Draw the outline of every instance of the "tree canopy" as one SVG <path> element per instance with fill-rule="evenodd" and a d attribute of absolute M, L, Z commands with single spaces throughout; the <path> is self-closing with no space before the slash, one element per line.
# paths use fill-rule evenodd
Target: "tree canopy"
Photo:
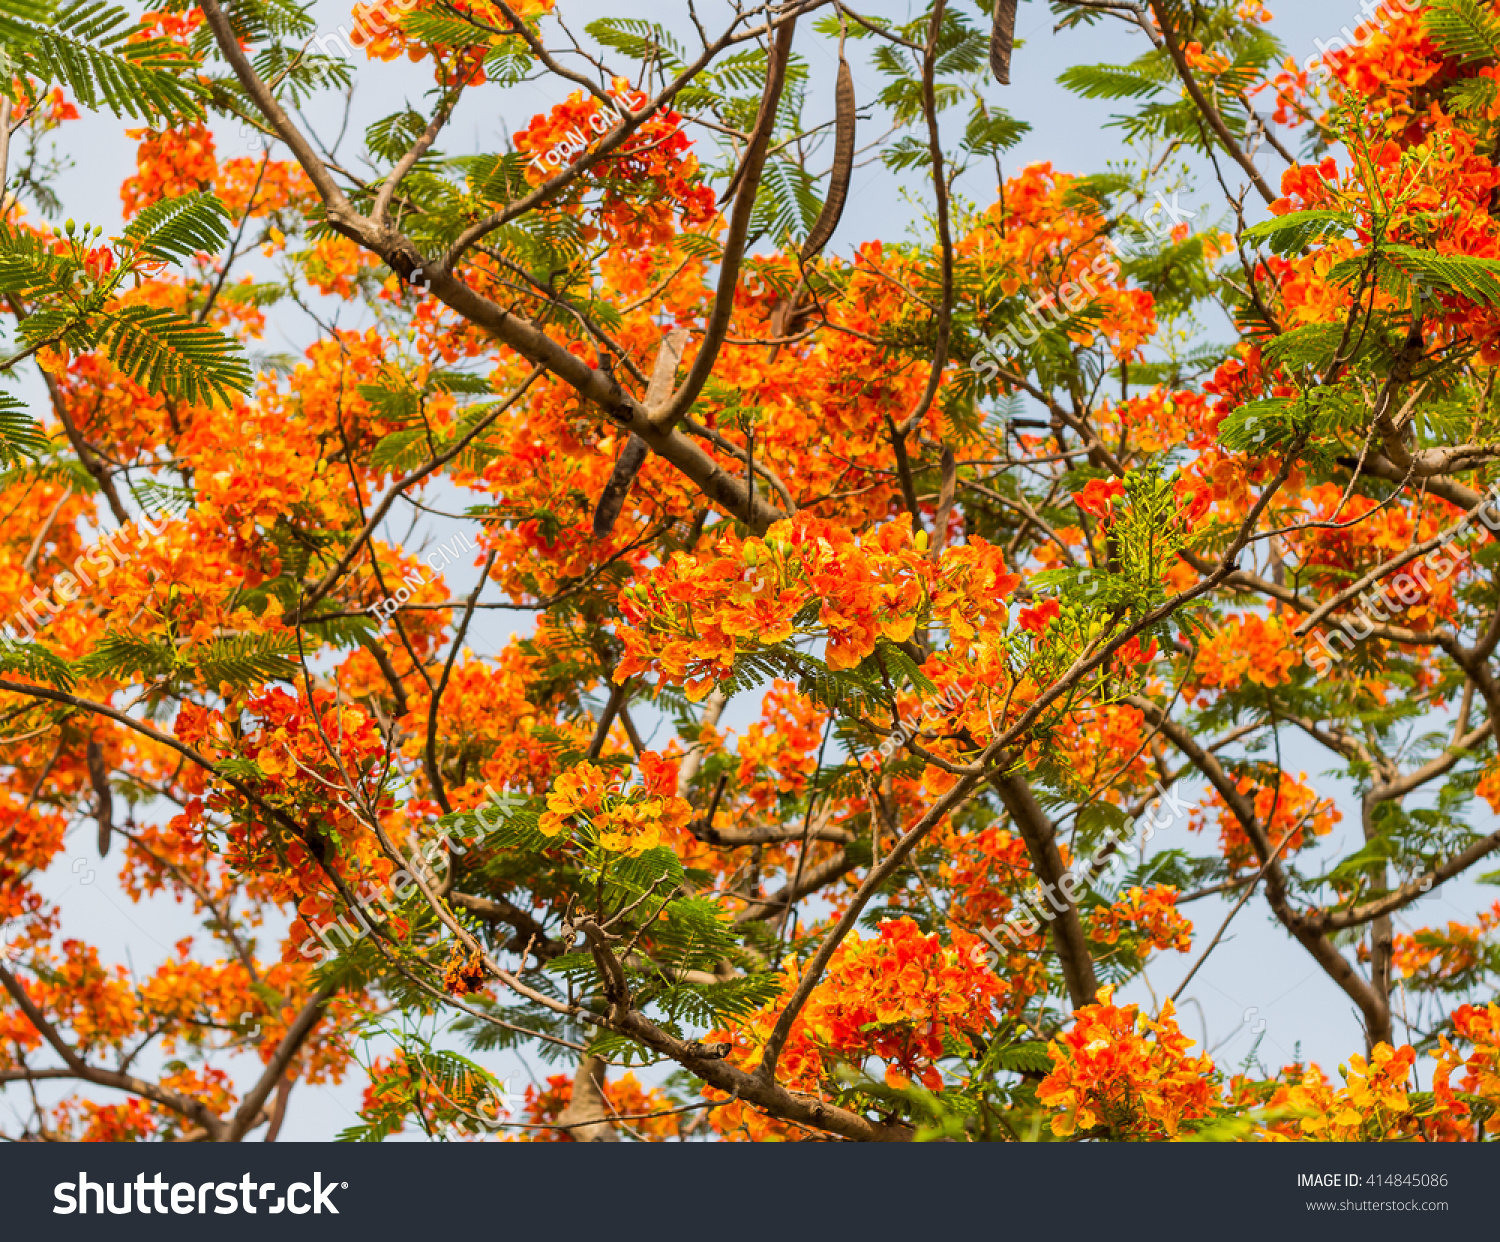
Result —
<path fill-rule="evenodd" d="M 234 1140 L 277 1135 L 299 1084 L 363 1083 L 357 1140 L 407 1133 L 533 1141 L 1477 1140 L 1500 1131 L 1500 901 L 1456 923 L 1435 899 L 1445 882 L 1496 881 L 1500 711 L 1500 6 L 1475 0 L 1391 1 L 1313 59 L 1288 55 L 1259 0 L 1051 2 L 1054 25 L 1112 29 L 1121 63 L 1074 65 L 1061 82 L 1114 118 L 1127 159 L 1103 172 L 1006 159 L 1027 131 L 1013 3 L 935 0 L 900 19 L 833 0 L 669 5 L 578 25 L 564 0 L 400 0 L 358 5 L 335 34 L 299 0 L 212 0 L 140 14 L 84 1 L 0 0 L 0 324 L 0 609 L 0 1085 L 17 1138 Z M 1350 1004 L 1346 1064 L 1220 1064 L 1181 1030 L 1174 1004 L 1239 919 L 1269 918 Z M 158 962 L 131 961 L 63 931 L 88 860 L 138 903 L 177 903 L 192 926 Z M 55 159 L 82 111 L 116 115 L 138 152 L 117 236 L 59 197 Z M 399 60 L 431 71 L 427 92 L 357 134 L 330 132 L 308 110 L 354 88 L 388 99 Z M 475 150 L 454 115 L 519 83 L 553 101 L 494 150 Z M 854 237 L 850 194 L 870 167 L 894 173 L 919 206 L 912 226 Z M 493 1067 L 513 1053 L 546 1063 L 546 1078 L 511 1092 Z M 1213 218 L 1180 207 L 1184 160 L 1218 202 Z M 274 326 L 315 325 L 299 354 L 265 353 Z M 1119 995 L 1165 958 L 1177 994 Z M 514 631 L 495 652 L 472 641 L 492 621 Z M 1331 848 L 1352 813 L 1355 849 Z"/>

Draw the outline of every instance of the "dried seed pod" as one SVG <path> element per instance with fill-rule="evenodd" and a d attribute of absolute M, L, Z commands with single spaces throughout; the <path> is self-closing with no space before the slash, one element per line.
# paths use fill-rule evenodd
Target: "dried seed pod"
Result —
<path fill-rule="evenodd" d="M 634 480 L 649 455 L 648 445 L 638 434 L 631 433 L 615 464 L 612 474 L 600 496 L 593 517 L 593 530 L 596 538 L 607 538 L 615 525 Z M 649 409 L 654 409 L 671 395 L 674 376 L 688 338 L 686 330 L 677 328 L 665 336 L 658 352 L 653 373 L 643 401 Z"/>
<path fill-rule="evenodd" d="M 836 113 L 835 149 L 828 195 L 821 212 L 801 250 L 801 259 L 805 263 L 816 257 L 834 233 L 846 203 L 850 187 L 856 143 L 856 100 L 852 76 L 847 61 L 841 54 L 835 89 Z"/>
<path fill-rule="evenodd" d="M 650 452 L 644 440 L 632 433 L 617 460 L 611 476 L 601 494 L 593 518 L 593 530 L 596 538 L 604 538 L 609 535 L 622 509 L 624 502 L 634 480 Z"/>
<path fill-rule="evenodd" d="M 952 447 L 945 444 L 941 457 L 941 478 L 939 498 L 934 517 L 933 536 L 929 551 L 929 558 L 937 562 L 947 541 L 949 521 L 956 493 L 956 456 Z"/>
<path fill-rule="evenodd" d="M 804 265 L 817 257 L 834 233 L 846 204 L 851 181 L 856 142 L 856 100 L 851 72 L 841 50 L 835 92 L 836 112 L 835 147 L 828 194 L 821 212 L 800 251 L 800 260 Z M 773 337 L 795 334 L 805 320 L 808 308 L 801 300 L 800 293 L 794 292 L 777 302 L 770 317 L 770 330 Z M 773 361 L 781 346 L 772 344 L 767 351 L 767 362 Z"/>
<path fill-rule="evenodd" d="M 767 79 L 752 134 L 760 134 L 763 124 L 768 123 L 768 112 L 774 112 L 775 101 L 779 99 L 786 71 L 795 25 L 794 19 L 779 27 L 768 58 Z M 752 143 L 752 150 L 741 163 L 720 196 L 718 205 L 722 208 L 738 193 L 744 176 L 755 160 L 753 153 L 756 144 Z M 769 124 L 764 138 L 769 139 Z"/>
<path fill-rule="evenodd" d="M 997 82 L 1002 85 L 1010 85 L 1010 68 L 1014 39 L 1014 31 L 1017 13 L 1018 0 L 996 0 L 989 49 L 989 63 Z"/>
<path fill-rule="evenodd" d="M 86 765 L 91 786 L 96 796 L 95 814 L 98 827 L 98 849 L 101 859 L 108 854 L 113 829 L 112 818 L 112 794 L 108 779 L 108 773 L 101 748 L 96 740 L 90 739 L 86 748 Z"/>

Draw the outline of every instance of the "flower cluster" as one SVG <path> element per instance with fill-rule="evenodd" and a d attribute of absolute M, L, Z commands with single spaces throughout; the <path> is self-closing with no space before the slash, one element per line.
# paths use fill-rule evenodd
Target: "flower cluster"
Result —
<path fill-rule="evenodd" d="M 541 815 L 540 830 L 547 836 L 557 837 L 577 827 L 586 827 L 602 850 L 634 856 L 663 844 L 669 844 L 691 819 L 692 808 L 684 799 L 654 791 L 648 786 L 621 793 L 622 774 L 619 768 L 601 768 L 586 761 L 559 775 L 547 800 L 547 810 Z"/>
<path fill-rule="evenodd" d="M 1175 908 L 1179 892 L 1171 886 L 1155 885 L 1148 890 L 1137 886 L 1129 889 L 1111 904 L 1099 907 L 1090 914 L 1089 937 L 1097 942 L 1115 944 L 1123 935 L 1143 946 L 1187 952 L 1191 948 L 1193 924 Z"/>
<path fill-rule="evenodd" d="M 1261 784 L 1248 774 L 1240 778 L 1236 787 L 1240 795 L 1249 795 L 1255 817 L 1266 826 L 1266 834 L 1273 849 L 1285 845 L 1280 851 L 1281 857 L 1288 857 L 1311 844 L 1314 838 L 1328 835 L 1342 817 L 1331 801 L 1323 799 L 1305 783 L 1306 772 L 1295 778 L 1281 771 L 1278 788 Z M 1260 865 L 1252 842 L 1246 834 L 1242 823 L 1215 790 L 1204 807 L 1216 813 L 1221 852 L 1228 863 L 1231 875 Z M 1190 827 L 1200 832 L 1207 824 L 1206 814 L 1194 814 Z"/>
<path fill-rule="evenodd" d="M 790 1089 L 823 1095 L 836 1088 L 835 1066 L 858 1067 L 871 1057 L 885 1063 L 884 1080 L 888 1086 L 902 1087 L 916 1081 L 930 1091 L 941 1092 L 946 1085 L 938 1063 L 958 1044 L 990 1028 L 1001 984 L 982 964 L 982 943 L 960 931 L 946 947 L 936 933 L 924 934 L 910 917 L 882 922 L 877 937 L 865 940 L 855 931 L 842 942 L 795 1022 L 778 1062 L 777 1075 Z M 799 980 L 797 965 L 787 961 L 780 997 L 738 1026 L 708 1037 L 732 1043 L 731 1059 L 748 1070 L 759 1064 L 764 1043 Z M 775 1133 L 736 1102 L 716 1114 L 715 1125 L 723 1131 L 750 1124 L 753 1138 L 771 1137 Z M 712 1099 L 723 1095 L 709 1090 Z"/>
<path fill-rule="evenodd" d="M 764 539 L 725 535 L 708 554 L 678 553 L 621 593 L 625 654 L 615 678 L 654 669 L 668 682 L 684 682 L 691 699 L 703 698 L 716 682 L 731 677 L 737 653 L 786 641 L 796 634 L 817 634 L 827 638 L 825 660 L 832 670 L 853 668 L 883 640 L 899 643 L 910 637 L 929 606 L 965 646 L 985 631 L 994 636 L 1007 616 L 1003 599 L 1019 580 L 1005 572 L 1000 551 L 978 540 L 948 551 L 936 564 L 926 556 L 926 539 L 906 521 L 889 522 L 862 536 L 804 511 L 773 525 Z M 806 607 L 817 605 L 815 625 L 798 617 Z"/>
<path fill-rule="evenodd" d="M 1500 1135 L 1500 1003 L 1492 1002 L 1483 1009 L 1464 1004 L 1452 1014 L 1453 1033 L 1457 1040 L 1472 1044 L 1472 1052 L 1466 1057 L 1454 1047 L 1446 1035 L 1439 1036 L 1440 1047 L 1433 1055 L 1439 1059 L 1434 1075 L 1434 1091 L 1437 1101 L 1451 1117 L 1471 1116 L 1471 1105 L 1456 1098 L 1452 1085 L 1452 1075 L 1462 1069 L 1461 1089 L 1489 1110 L 1482 1126 L 1486 1135 Z"/>
<path fill-rule="evenodd" d="M 605 236 L 622 247 L 632 249 L 671 243 L 679 225 L 685 230 L 702 228 L 717 215 L 715 193 L 702 179 L 690 138 L 681 130 L 682 116 L 666 109 L 652 116 L 595 170 L 604 187 L 599 220 Z M 598 98 L 578 90 L 513 136 L 517 150 L 529 156 L 526 177 L 538 185 L 566 164 L 573 164 L 597 141 L 618 125 L 620 118 L 610 116 Z M 647 100 L 624 79 L 615 79 L 610 94 L 627 107 L 640 108 Z M 570 202 L 574 211 L 580 209 L 582 185 L 558 201 Z"/>
<path fill-rule="evenodd" d="M 605 1079 L 601 1087 L 608 1115 L 619 1120 L 615 1128 L 620 1134 L 652 1141 L 663 1141 L 676 1137 L 682 1129 L 683 1113 L 674 1110 L 674 1101 L 663 1088 L 645 1088 L 632 1072 L 627 1072 L 613 1080 Z M 525 1125 L 507 1137 L 511 1142 L 578 1142 L 571 1130 L 556 1128 L 573 1097 L 576 1079 L 562 1073 L 547 1077 L 545 1088 L 528 1084 L 524 1097 Z"/>
<path fill-rule="evenodd" d="M 1384 1141 L 1410 1133 L 1413 1124 L 1406 1085 L 1415 1061 L 1415 1051 L 1408 1045 L 1397 1050 L 1382 1042 L 1372 1049 L 1369 1060 L 1358 1054 L 1351 1055 L 1347 1069 L 1341 1067 L 1346 1086 L 1334 1090 L 1315 1065 L 1307 1069 L 1299 1082 L 1276 1089 L 1267 1108 L 1272 1115 L 1284 1112 L 1300 1118 L 1296 1125 L 1304 1141 Z M 1293 1137 L 1273 1125 L 1270 1137 Z"/>
<path fill-rule="evenodd" d="M 1158 1140 L 1176 1137 L 1184 1123 L 1209 1117 L 1214 1110 L 1213 1063 L 1209 1056 L 1193 1057 L 1186 1051 L 1194 1044 L 1180 1032 L 1169 1000 L 1155 1021 L 1140 1013 L 1135 1005 L 1117 1007 L 1112 1004 L 1113 987 L 1101 987 L 1095 1004 L 1077 1010 L 1075 1026 L 1060 1040 L 1048 1045 L 1054 1068 L 1036 1090 L 1040 1103 L 1057 1110 L 1050 1125 L 1054 1134 L 1127 1140 Z"/>

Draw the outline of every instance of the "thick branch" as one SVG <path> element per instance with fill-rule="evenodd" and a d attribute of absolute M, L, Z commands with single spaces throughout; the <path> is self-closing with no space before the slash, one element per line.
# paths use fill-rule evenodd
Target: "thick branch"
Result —
<path fill-rule="evenodd" d="M 761 109 L 742 168 L 739 186 L 724 245 L 713 309 L 693 363 L 681 388 L 651 421 L 664 432 L 672 429 L 681 420 L 703 389 L 718 358 L 733 311 L 739 273 L 754 210 L 756 193 L 760 182 L 786 76 L 786 69 L 795 28 L 794 21 L 787 21 L 778 28 L 769 59 L 768 76 Z"/>
<path fill-rule="evenodd" d="M 246 1096 L 227 1130 L 222 1136 L 223 1141 L 237 1141 L 253 1126 L 271 1092 L 277 1088 L 293 1058 L 310 1036 L 323 1015 L 329 1001 L 338 990 L 336 983 L 326 982 L 306 1003 L 291 1024 L 257 1083 Z"/>
<path fill-rule="evenodd" d="M 997 775 L 989 778 L 1020 833 L 1039 878 L 1058 892 L 1065 909 L 1050 921 L 1052 938 L 1074 1010 L 1093 1003 L 1099 986 L 1087 940 L 1076 905 L 1057 886 L 1066 872 L 1056 840 L 1055 829 L 1025 780 L 1016 775 Z"/>
<path fill-rule="evenodd" d="M 1251 803 L 1215 756 L 1200 746 L 1187 729 L 1172 720 L 1154 701 L 1136 694 L 1122 700 L 1137 709 L 1209 780 L 1243 828 L 1265 873 L 1267 898 L 1277 918 L 1361 1010 L 1371 1044 L 1390 1037 L 1390 1009 L 1375 989 L 1360 977 L 1323 931 L 1291 907 L 1287 876 Z"/>
<path fill-rule="evenodd" d="M 1252 183 L 1267 203 L 1275 202 L 1277 196 L 1232 134 L 1221 115 L 1204 93 L 1194 77 L 1174 28 L 1164 0 L 1151 0 L 1151 8 L 1171 59 L 1193 102 L 1230 155 L 1250 177 Z"/>

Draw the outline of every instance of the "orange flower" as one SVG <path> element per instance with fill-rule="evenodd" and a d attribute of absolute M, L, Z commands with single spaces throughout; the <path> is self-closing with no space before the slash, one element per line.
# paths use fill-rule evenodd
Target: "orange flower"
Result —
<path fill-rule="evenodd" d="M 1018 617 L 1018 623 L 1022 629 L 1040 635 L 1047 629 L 1051 622 L 1060 616 L 1061 609 L 1058 599 L 1049 597 L 1043 600 L 1034 607 L 1022 609 Z"/>
<path fill-rule="evenodd" d="M 1301 1137 L 1310 1141 L 1387 1141 L 1405 1136 L 1417 1129 L 1404 1085 L 1411 1073 L 1416 1053 L 1409 1045 L 1396 1050 L 1382 1042 L 1373 1048 L 1368 1061 L 1360 1054 L 1350 1055 L 1345 1087 L 1333 1091 L 1316 1067 L 1311 1067 L 1298 1084 L 1278 1088 L 1268 1103 L 1268 1112 L 1299 1115 L 1297 1126 Z"/>
<path fill-rule="evenodd" d="M 1208 1056 L 1193 1058 L 1186 1053 L 1193 1043 L 1179 1031 L 1170 999 L 1156 1021 L 1139 1014 L 1137 1006 L 1114 1007 L 1112 986 L 1099 989 L 1097 1003 L 1077 1010 L 1073 1029 L 1047 1049 L 1055 1067 L 1037 1089 L 1039 1102 L 1059 1110 L 1052 1119 L 1052 1132 L 1062 1137 L 1078 1133 L 1116 1139 L 1160 1139 L 1176 1137 L 1184 1122 L 1210 1117 L 1217 1106 L 1211 1082 L 1215 1066 Z"/>
<path fill-rule="evenodd" d="M 1089 481 L 1081 491 L 1072 493 L 1073 500 L 1086 512 L 1096 517 L 1103 519 L 1113 516 L 1114 501 L 1124 498 L 1124 485 L 1118 478 L 1102 479 L 1097 478 Z"/>
<path fill-rule="evenodd" d="M 1002 989 L 998 979 L 983 967 L 983 943 L 966 933 L 956 932 L 952 946 L 944 946 L 937 934 L 924 934 L 910 918 L 884 921 L 875 940 L 865 940 L 855 931 L 840 945 L 796 1021 L 778 1063 L 778 1076 L 790 1089 L 824 1095 L 840 1088 L 834 1065 L 861 1066 L 870 1056 L 885 1062 L 884 1079 L 891 1086 L 917 1081 L 935 1093 L 946 1086 L 938 1066 L 949 1044 L 986 1030 L 993 1024 L 993 1004 Z M 763 1044 L 781 1008 L 797 985 L 797 966 L 789 959 L 785 967 L 781 999 L 752 1015 L 743 1026 L 710 1034 L 708 1040 L 729 1039 L 734 1061 L 747 1069 L 759 1064 Z M 731 1131 L 754 1117 L 738 1103 L 715 1115 L 715 1127 Z M 754 1122 L 751 1135 L 768 1137 L 763 1122 Z M 721 1099 L 724 1095 L 709 1089 L 704 1094 Z"/>

